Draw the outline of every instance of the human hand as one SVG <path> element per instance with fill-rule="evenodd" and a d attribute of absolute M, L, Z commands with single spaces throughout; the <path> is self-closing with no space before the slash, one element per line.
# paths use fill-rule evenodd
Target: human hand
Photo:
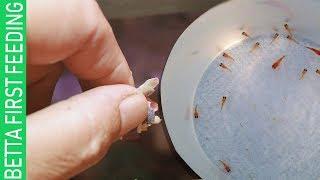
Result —
<path fill-rule="evenodd" d="M 131 72 L 123 55 L 116 41 L 110 26 L 94 0 L 70 0 L 66 1 L 46 0 L 28 0 L 28 55 L 27 76 L 28 88 L 28 112 L 32 113 L 27 117 L 27 161 L 28 179 L 67 179 L 93 165 L 105 155 L 110 145 L 117 139 L 137 126 L 147 117 L 147 101 L 143 94 L 133 87 L 133 80 Z M 55 85 L 65 67 L 80 79 L 82 87 L 90 90 L 59 103 L 49 106 Z"/>

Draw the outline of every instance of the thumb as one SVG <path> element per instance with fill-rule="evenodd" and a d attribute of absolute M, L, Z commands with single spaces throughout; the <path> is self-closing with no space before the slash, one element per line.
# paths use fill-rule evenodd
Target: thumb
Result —
<path fill-rule="evenodd" d="M 28 179 L 65 179 L 69 178 L 93 165 L 105 155 L 109 147 L 114 141 L 134 128 L 144 121 L 147 115 L 147 101 L 143 94 L 139 93 L 136 88 L 125 85 L 110 85 L 96 88 L 51 106 L 28 116 L 27 120 L 27 145 Z"/>

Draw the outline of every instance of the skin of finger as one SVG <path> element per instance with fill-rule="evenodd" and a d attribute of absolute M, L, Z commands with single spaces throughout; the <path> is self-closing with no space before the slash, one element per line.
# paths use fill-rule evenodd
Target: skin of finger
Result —
<path fill-rule="evenodd" d="M 96 88 L 51 106 L 28 116 L 27 127 L 27 151 L 28 173 L 29 179 L 36 179 L 40 177 L 46 179 L 63 179 L 71 177 L 85 169 L 93 165 L 104 156 L 112 142 L 138 125 L 146 118 L 147 112 L 147 102 L 145 97 L 134 88 L 126 85 L 112 85 Z"/>
<path fill-rule="evenodd" d="M 129 68 L 126 60 L 115 38 L 111 27 L 104 17 L 101 11 L 99 11 L 100 22 L 98 22 L 99 25 L 97 26 L 93 35 L 89 38 L 84 47 L 71 56 L 66 59 L 64 63 L 69 70 L 82 80 L 87 82 L 86 84 L 94 87 L 103 84 L 129 84 L 133 85 L 133 81 L 132 74 Z"/>
<path fill-rule="evenodd" d="M 131 72 L 125 59 L 119 47 L 113 34 L 112 29 L 104 16 L 95 0 L 72 0 L 64 1 L 62 6 L 60 1 L 52 0 L 28 0 L 28 64 L 33 65 L 43 65 L 54 64 L 64 60 L 65 65 L 76 75 L 85 82 L 87 89 L 101 85 L 112 84 L 128 84 L 133 85 L 133 80 Z M 47 73 L 43 70 L 45 72 L 40 72 L 38 77 L 34 77 L 40 79 Z"/>
<path fill-rule="evenodd" d="M 98 23 L 97 16 L 98 14 L 96 9 L 94 0 L 70 0 L 62 2 L 54 0 L 28 0 L 27 9 L 28 17 L 27 21 L 28 53 L 28 64 L 41 65 L 53 64 L 66 58 L 73 54 L 85 44 L 89 37 L 93 34 Z"/>

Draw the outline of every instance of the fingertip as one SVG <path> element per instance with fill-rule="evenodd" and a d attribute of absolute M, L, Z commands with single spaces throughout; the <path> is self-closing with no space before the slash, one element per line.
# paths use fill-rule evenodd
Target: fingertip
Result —
<path fill-rule="evenodd" d="M 144 95 L 135 88 L 128 85 L 112 85 L 96 88 L 55 104 L 32 114 L 28 116 L 28 148 L 29 158 L 28 165 L 29 177 L 46 177 L 46 179 L 58 179 L 61 177 L 71 177 L 98 162 L 106 153 L 111 144 L 117 139 L 131 130 L 137 127 L 140 123 L 146 119 L 147 113 L 147 101 Z M 39 165 L 35 160 L 41 159 Z"/>

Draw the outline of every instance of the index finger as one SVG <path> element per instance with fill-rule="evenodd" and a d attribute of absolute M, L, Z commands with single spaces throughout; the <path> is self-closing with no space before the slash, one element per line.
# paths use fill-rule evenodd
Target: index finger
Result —
<path fill-rule="evenodd" d="M 80 79 L 85 81 L 88 86 L 92 87 L 109 84 L 133 84 L 133 80 L 132 75 L 124 56 L 117 43 L 111 28 L 95 0 L 75 0 L 63 1 L 62 5 L 60 1 L 52 0 L 29 0 L 28 3 L 29 14 L 28 25 L 28 64 L 35 65 L 47 65 L 61 62 L 73 73 Z"/>

